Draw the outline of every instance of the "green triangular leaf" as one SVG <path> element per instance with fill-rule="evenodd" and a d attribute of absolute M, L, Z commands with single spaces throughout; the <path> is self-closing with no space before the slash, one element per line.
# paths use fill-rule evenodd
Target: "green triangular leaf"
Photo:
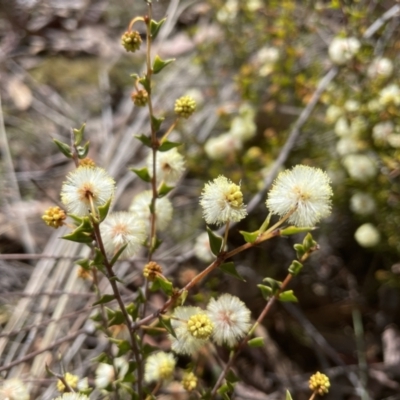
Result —
<path fill-rule="evenodd" d="M 174 187 L 171 187 L 167 185 L 163 182 L 161 186 L 158 191 L 158 197 L 161 198 L 167 195 L 170 191 L 174 189 Z"/>
<path fill-rule="evenodd" d="M 281 230 L 281 235 L 284 236 L 288 236 L 293 235 L 298 233 L 307 232 L 314 229 L 313 227 L 302 227 L 290 226 Z"/>
<path fill-rule="evenodd" d="M 271 288 L 271 287 L 259 284 L 256 286 L 259 288 L 264 299 L 268 301 L 273 295 L 273 291 Z"/>
<path fill-rule="evenodd" d="M 168 333 L 169 333 L 175 338 L 177 338 L 176 334 L 172 326 L 170 318 L 167 318 L 159 317 L 159 321 L 161 326 L 166 329 Z"/>
<path fill-rule="evenodd" d="M 160 29 L 165 22 L 166 20 L 166 18 L 164 18 L 159 21 L 158 22 L 153 20 L 150 21 L 150 33 L 153 40 L 157 37 L 158 34 Z"/>
<path fill-rule="evenodd" d="M 293 260 L 290 266 L 289 267 L 288 272 L 292 275 L 296 276 L 299 274 L 303 267 L 303 264 L 296 260 Z"/>
<path fill-rule="evenodd" d="M 110 198 L 104 205 L 100 206 L 98 206 L 99 218 L 100 222 L 104 221 L 104 220 L 108 214 L 109 210 L 112 200 L 112 198 Z"/>
<path fill-rule="evenodd" d="M 89 151 L 89 145 L 90 143 L 91 142 L 87 141 L 84 146 L 77 146 L 77 151 L 79 160 L 80 159 L 82 159 L 86 157 Z"/>
<path fill-rule="evenodd" d="M 111 268 L 119 258 L 128 245 L 128 243 L 127 243 L 121 247 L 113 257 L 110 262 Z"/>
<path fill-rule="evenodd" d="M 156 276 L 156 277 L 151 288 L 152 291 L 154 291 L 158 289 L 161 289 L 167 296 L 171 296 L 173 292 L 173 287 L 172 283 L 159 276 Z"/>
<path fill-rule="evenodd" d="M 281 286 L 281 282 L 276 280 L 272 278 L 266 277 L 268 278 L 264 278 L 263 281 L 264 282 L 268 283 L 271 288 L 273 291 L 273 293 L 275 293 L 279 290 Z"/>
<path fill-rule="evenodd" d="M 151 91 L 151 87 L 149 79 L 148 79 L 147 76 L 140 78 L 139 77 L 138 81 L 146 90 L 149 94 Z"/>
<path fill-rule="evenodd" d="M 209 239 L 210 244 L 210 248 L 213 254 L 217 256 L 221 251 L 221 249 L 223 241 L 222 237 L 221 237 L 217 235 L 207 226 L 207 231 Z"/>
<path fill-rule="evenodd" d="M 163 69 L 169 64 L 176 60 L 174 59 L 163 60 L 157 55 L 156 55 L 154 60 L 152 70 L 153 68 L 153 73 L 156 74 L 160 72 Z"/>
<path fill-rule="evenodd" d="M 255 348 L 258 347 L 264 347 L 265 344 L 264 339 L 265 338 L 259 337 L 255 337 L 248 341 L 248 345 Z"/>
<path fill-rule="evenodd" d="M 135 135 L 135 137 L 139 140 L 146 146 L 150 148 L 152 148 L 152 144 L 151 139 L 147 136 L 143 134 L 139 135 Z"/>
<path fill-rule="evenodd" d="M 258 237 L 260 232 L 258 230 L 254 232 L 251 232 L 239 231 L 242 235 L 247 243 L 254 243 Z"/>
<path fill-rule="evenodd" d="M 167 140 L 163 142 L 162 143 L 158 149 L 161 152 L 163 152 L 171 150 L 173 148 L 179 147 L 183 144 L 178 142 L 172 142 Z"/>
<path fill-rule="evenodd" d="M 155 116 L 151 116 L 151 122 L 153 130 L 156 132 L 159 130 L 161 125 L 165 118 L 164 117 L 156 118 Z"/>
<path fill-rule="evenodd" d="M 133 172 L 141 179 L 145 182 L 149 183 L 151 181 L 151 177 L 148 171 L 148 167 L 144 167 L 139 169 L 134 168 L 130 168 L 131 171 Z"/>
<path fill-rule="evenodd" d="M 294 295 L 293 290 L 288 290 L 279 294 L 279 301 L 286 302 L 298 302 L 298 300 L 296 296 Z"/>
<path fill-rule="evenodd" d="M 97 301 L 92 304 L 92 306 L 95 306 L 101 304 L 105 304 L 109 302 L 114 300 L 115 298 L 115 296 L 110 294 L 105 294 Z"/>
<path fill-rule="evenodd" d="M 81 145 L 80 144 L 83 139 L 83 138 L 84 133 L 86 125 L 85 123 L 78 129 L 73 129 L 74 141 L 75 146 Z"/>
<path fill-rule="evenodd" d="M 291 395 L 289 391 L 287 389 L 286 393 L 286 397 L 285 400 L 293 400 Z"/>
<path fill-rule="evenodd" d="M 56 139 L 53 139 L 53 141 L 57 146 L 61 153 L 65 155 L 68 158 L 72 158 L 72 153 L 69 145 L 65 143 L 61 142 Z"/>
<path fill-rule="evenodd" d="M 232 276 L 244 282 L 246 282 L 244 278 L 237 272 L 233 262 L 228 262 L 228 263 L 221 264 L 219 268 L 224 272 L 231 276 Z"/>

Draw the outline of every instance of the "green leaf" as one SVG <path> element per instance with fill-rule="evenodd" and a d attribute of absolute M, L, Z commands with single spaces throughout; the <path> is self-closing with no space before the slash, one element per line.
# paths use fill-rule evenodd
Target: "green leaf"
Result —
<path fill-rule="evenodd" d="M 104 221 L 104 220 L 108 214 L 109 210 L 112 200 L 112 198 L 110 198 L 104 205 L 100 206 L 98 206 L 98 209 L 100 222 Z"/>
<path fill-rule="evenodd" d="M 129 169 L 136 174 L 139 178 L 148 183 L 151 182 L 151 177 L 148 171 L 147 167 L 144 167 L 139 169 L 133 168 Z"/>
<path fill-rule="evenodd" d="M 296 251 L 296 255 L 297 259 L 301 260 L 301 259 L 304 255 L 306 252 L 303 245 L 299 244 L 296 244 L 293 246 Z"/>
<path fill-rule="evenodd" d="M 209 239 L 210 244 L 210 248 L 213 254 L 217 256 L 221 251 L 222 244 L 223 242 L 223 238 L 217 235 L 207 226 L 207 231 Z"/>
<path fill-rule="evenodd" d="M 161 152 L 165 152 L 170 150 L 173 148 L 179 147 L 183 144 L 179 142 L 172 142 L 167 140 L 163 142 L 162 143 L 158 149 Z"/>
<path fill-rule="evenodd" d="M 116 263 L 121 255 L 128 245 L 128 243 L 127 243 L 121 247 L 116 253 L 113 257 L 110 262 L 111 267 Z"/>
<path fill-rule="evenodd" d="M 287 389 L 286 393 L 286 397 L 285 400 L 293 400 L 291 395 L 289 391 Z"/>
<path fill-rule="evenodd" d="M 86 270 L 90 270 L 90 260 L 88 259 L 83 259 L 75 261 L 76 264 L 80 266 L 84 269 Z"/>
<path fill-rule="evenodd" d="M 104 257 L 102 253 L 99 248 L 96 247 L 94 250 L 95 252 L 95 256 L 92 262 L 92 264 L 97 266 L 98 265 L 102 265 L 104 262 Z"/>
<path fill-rule="evenodd" d="M 171 334 L 174 338 L 177 338 L 176 334 L 172 326 L 170 318 L 165 318 L 161 316 L 159 318 L 160 325 L 167 330 L 167 332 Z"/>
<path fill-rule="evenodd" d="M 160 72 L 163 69 L 169 64 L 175 61 L 175 59 L 162 60 L 158 55 L 156 55 L 154 60 L 152 70 L 153 68 L 153 73 L 156 74 Z"/>
<path fill-rule="evenodd" d="M 227 374 L 225 380 L 226 378 L 226 381 L 232 384 L 240 381 L 240 380 L 232 370 L 230 369 Z"/>
<path fill-rule="evenodd" d="M 299 274 L 303 267 L 303 264 L 296 260 L 293 260 L 290 266 L 289 267 L 288 272 L 292 275 L 296 276 Z"/>
<path fill-rule="evenodd" d="M 165 118 L 163 117 L 158 118 L 154 116 L 151 116 L 151 124 L 154 131 L 157 132 L 160 128 L 161 125 Z"/>
<path fill-rule="evenodd" d="M 135 139 L 136 138 L 140 141 L 146 146 L 150 148 L 152 148 L 152 143 L 151 139 L 147 136 L 143 134 L 139 135 L 135 135 Z"/>
<path fill-rule="evenodd" d="M 229 262 L 222 264 L 219 268 L 224 272 L 229 275 L 238 279 L 244 282 L 246 282 L 244 278 L 237 272 L 233 262 Z"/>
<path fill-rule="evenodd" d="M 72 241 L 80 243 L 90 243 L 93 241 L 92 232 L 87 231 L 79 227 L 69 234 L 62 236 L 63 239 Z"/>
<path fill-rule="evenodd" d="M 171 187 L 167 185 L 163 182 L 161 186 L 158 191 L 158 197 L 161 198 L 167 195 L 170 191 L 174 189 L 174 187 Z"/>
<path fill-rule="evenodd" d="M 86 125 L 85 123 L 78 129 L 73 129 L 74 141 L 75 146 L 81 145 L 80 144 L 83 139 L 83 138 L 84 133 Z"/>
<path fill-rule="evenodd" d="M 115 296 L 110 294 L 105 294 L 97 301 L 92 304 L 92 306 L 95 306 L 101 304 L 105 304 L 114 300 L 115 300 Z"/>
<path fill-rule="evenodd" d="M 116 310 L 113 315 L 112 318 L 110 318 L 108 326 L 119 325 L 124 324 L 126 325 L 125 319 L 124 315 L 121 310 Z"/>
<path fill-rule="evenodd" d="M 138 79 L 138 81 L 146 90 L 149 94 L 151 91 L 151 85 L 149 80 L 146 75 L 143 77 Z"/>
<path fill-rule="evenodd" d="M 316 247 L 317 246 L 317 242 L 313 240 L 311 233 L 308 233 L 305 237 L 303 241 L 303 247 L 306 253 L 307 252 L 311 250 L 311 249 Z"/>
<path fill-rule="evenodd" d="M 286 302 L 298 302 L 298 300 L 296 296 L 294 295 L 293 290 L 288 290 L 279 294 L 279 301 Z"/>
<path fill-rule="evenodd" d="M 88 141 L 87 141 L 84 146 L 78 146 L 77 148 L 78 158 L 81 159 L 82 159 L 86 157 L 89 151 L 89 146 L 90 142 Z"/>
<path fill-rule="evenodd" d="M 172 283 L 159 276 L 156 276 L 155 280 L 152 285 L 151 290 L 154 291 L 158 289 L 161 289 L 166 295 L 171 296 L 173 292 L 173 287 Z"/>
<path fill-rule="evenodd" d="M 112 361 L 111 360 L 107 354 L 103 352 L 104 353 L 101 353 L 97 356 L 91 359 L 92 362 L 97 364 L 98 363 L 105 363 L 111 365 L 112 365 Z"/>
<path fill-rule="evenodd" d="M 131 317 L 134 322 L 136 320 L 138 316 L 138 312 L 139 310 L 137 306 L 133 303 L 131 303 L 126 306 L 126 310 Z"/>
<path fill-rule="evenodd" d="M 273 295 L 273 291 L 271 287 L 259 284 L 256 286 L 259 288 L 264 299 L 268 301 Z"/>
<path fill-rule="evenodd" d="M 223 395 L 230 391 L 230 386 L 227 384 L 222 385 L 219 389 L 217 390 L 218 394 Z M 228 398 L 229 400 L 229 397 Z"/>
<path fill-rule="evenodd" d="M 270 278 L 268 277 L 263 279 L 263 282 L 265 282 L 270 286 L 273 291 L 274 295 L 281 287 L 281 283 L 283 283 L 272 278 Z"/>
<path fill-rule="evenodd" d="M 159 22 L 152 20 L 150 22 L 150 34 L 153 40 L 157 37 L 158 34 L 160 29 L 165 22 L 166 20 L 166 18 L 164 18 L 159 21 Z"/>
<path fill-rule="evenodd" d="M 258 237 L 260 233 L 260 231 L 258 230 L 253 232 L 239 231 L 240 233 L 244 238 L 247 243 L 254 243 Z"/>
<path fill-rule="evenodd" d="M 288 236 L 293 235 L 298 233 L 307 232 L 314 229 L 313 227 L 302 227 L 290 226 L 281 230 L 281 236 Z"/>
<path fill-rule="evenodd" d="M 61 153 L 65 155 L 68 158 L 72 158 L 72 153 L 69 145 L 65 143 L 61 142 L 56 139 L 53 139 L 53 141 L 57 146 Z"/>
<path fill-rule="evenodd" d="M 248 341 L 248 345 L 255 348 L 258 347 L 263 347 L 265 345 L 264 338 L 260 337 L 256 337 Z"/>

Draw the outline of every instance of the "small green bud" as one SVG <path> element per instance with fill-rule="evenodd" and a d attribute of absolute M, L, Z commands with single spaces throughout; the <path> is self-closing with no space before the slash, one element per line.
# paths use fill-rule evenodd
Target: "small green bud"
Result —
<path fill-rule="evenodd" d="M 127 52 L 135 52 L 140 49 L 141 44 L 142 40 L 138 31 L 132 31 L 130 32 L 126 32 L 122 35 L 121 39 L 121 43 Z"/>
<path fill-rule="evenodd" d="M 148 102 L 148 93 L 147 91 L 142 89 L 143 90 L 138 90 L 137 92 L 133 92 L 131 95 L 131 98 L 134 104 L 139 107 L 145 107 Z"/>
<path fill-rule="evenodd" d="M 175 105 L 174 112 L 179 116 L 187 119 L 188 118 L 193 114 L 196 108 L 196 103 L 194 99 L 189 96 L 184 96 L 176 100 Z"/>

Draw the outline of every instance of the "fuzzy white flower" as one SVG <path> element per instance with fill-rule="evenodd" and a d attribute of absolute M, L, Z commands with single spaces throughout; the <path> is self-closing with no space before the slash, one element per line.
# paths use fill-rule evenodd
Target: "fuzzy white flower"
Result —
<path fill-rule="evenodd" d="M 207 232 L 202 232 L 196 239 L 196 241 L 194 247 L 194 253 L 198 259 L 199 259 L 205 262 L 210 262 L 215 259 L 215 255 L 212 252 L 210 247 L 209 238 Z"/>
<path fill-rule="evenodd" d="M 160 381 L 161 380 L 167 380 L 171 379 L 176 365 L 176 360 L 173 354 L 160 351 L 156 353 L 152 354 L 146 359 L 145 366 L 145 373 L 144 378 L 147 383 Z"/>
<path fill-rule="evenodd" d="M 269 46 L 267 46 L 260 49 L 257 54 L 257 60 L 260 65 L 259 70 L 259 76 L 267 76 L 273 72 L 274 67 L 280 56 L 278 48 Z"/>
<path fill-rule="evenodd" d="M 239 138 L 234 136 L 229 132 L 221 135 L 217 137 L 208 139 L 206 143 L 204 149 L 207 155 L 210 159 L 217 160 L 226 158 L 235 154 L 235 152 L 242 149 L 242 142 Z"/>
<path fill-rule="evenodd" d="M 243 202 L 243 195 L 239 186 L 235 184 L 224 176 L 220 176 L 207 184 L 206 184 L 201 194 L 200 203 L 203 209 L 203 215 L 207 223 L 221 225 L 231 221 L 233 222 L 237 222 L 243 219 L 247 214 L 245 206 Z"/>
<path fill-rule="evenodd" d="M 400 148 L 400 134 L 398 133 L 394 133 L 389 135 L 388 134 L 387 141 L 388 143 L 391 147 L 396 148 Z"/>
<path fill-rule="evenodd" d="M 150 207 L 152 196 L 152 191 L 144 191 L 136 196 L 133 200 L 129 210 L 137 214 L 140 219 L 144 221 L 149 227 L 150 219 Z M 165 230 L 168 226 L 172 218 L 173 209 L 171 201 L 167 197 L 157 198 L 155 208 L 156 216 L 156 226 L 159 231 Z"/>
<path fill-rule="evenodd" d="M 191 318 L 200 315 L 206 315 L 206 313 L 198 307 L 188 306 L 190 307 L 178 306 L 173 312 L 171 320 L 171 324 L 175 332 L 176 337 L 169 335 L 172 350 L 179 354 L 186 354 L 191 355 L 202 347 L 208 340 L 208 338 L 199 338 L 194 336 L 190 331 L 188 323 Z"/>
<path fill-rule="evenodd" d="M 95 380 L 95 384 L 97 388 L 102 389 L 106 388 L 108 385 L 112 384 L 115 380 L 120 378 L 124 378 L 129 369 L 129 365 L 127 361 L 122 357 L 113 359 L 114 366 L 109 364 L 104 363 L 100 363 L 97 368 L 95 372 L 96 377 Z M 115 369 L 117 372 L 118 377 L 115 377 Z"/>
<path fill-rule="evenodd" d="M 379 101 L 381 105 L 386 106 L 392 104 L 396 105 L 396 106 L 400 105 L 400 89 L 398 85 L 396 84 L 390 84 L 382 89 L 379 94 L 380 96 Z"/>
<path fill-rule="evenodd" d="M 343 111 L 341 107 L 335 105 L 331 105 L 327 108 L 325 117 L 327 122 L 330 123 L 334 123 L 343 115 Z"/>
<path fill-rule="evenodd" d="M 107 218 L 101 223 L 100 228 L 102 237 L 106 252 L 111 255 L 114 255 L 119 249 L 125 245 L 128 245 L 123 252 L 122 257 L 128 258 L 137 253 L 140 247 L 146 239 L 146 226 L 143 220 L 140 219 L 137 214 L 130 212 L 114 212 L 107 216 Z"/>
<path fill-rule="evenodd" d="M 235 137 L 243 142 L 249 140 L 255 136 L 256 130 L 256 125 L 252 119 L 247 117 L 236 116 L 232 121 L 230 130 L 231 136 Z"/>
<path fill-rule="evenodd" d="M 357 117 L 353 118 L 350 124 L 350 135 L 353 136 L 358 136 L 366 131 L 368 126 L 368 122 L 364 117 L 360 116 L 355 116 Z"/>
<path fill-rule="evenodd" d="M 353 195 L 350 200 L 350 209 L 355 213 L 361 215 L 368 215 L 374 212 L 376 207 L 375 200 L 370 195 L 366 193 L 358 192 Z"/>
<path fill-rule="evenodd" d="M 61 198 L 62 202 L 67 208 L 69 212 L 78 216 L 87 216 L 91 211 L 91 201 L 95 207 L 103 206 L 113 197 L 115 189 L 115 182 L 104 169 L 96 167 L 97 168 L 87 167 L 80 167 L 68 174 L 67 179 L 63 184 L 61 191 Z"/>
<path fill-rule="evenodd" d="M 90 400 L 88 399 L 90 398 L 85 395 L 78 393 L 64 393 L 64 394 L 54 399 L 55 400 Z M 20 399 L 22 400 L 22 398 Z"/>
<path fill-rule="evenodd" d="M 376 227 L 373 224 L 369 223 L 365 223 L 358 228 L 354 236 L 357 242 L 363 247 L 373 247 L 377 245 L 380 241 L 380 234 Z"/>
<path fill-rule="evenodd" d="M 373 127 L 372 132 L 372 136 L 374 140 L 375 141 L 379 144 L 386 143 L 389 136 L 391 134 L 394 132 L 394 124 L 390 121 L 386 121 L 378 123 Z"/>
<path fill-rule="evenodd" d="M 157 182 L 164 181 L 166 185 L 170 186 L 174 186 L 178 182 L 185 170 L 185 166 L 184 157 L 180 154 L 176 148 L 171 148 L 173 149 L 163 152 L 157 152 L 156 159 L 156 170 Z M 153 174 L 153 152 L 151 151 L 147 159 L 147 165 L 148 171 L 151 177 Z"/>
<path fill-rule="evenodd" d="M 393 64 L 391 60 L 387 58 L 382 58 L 378 57 L 373 60 L 368 68 L 367 73 L 369 77 L 373 79 L 380 78 L 386 78 L 392 75 L 393 71 Z"/>
<path fill-rule="evenodd" d="M 302 165 L 298 165 L 289 170 L 280 173 L 274 182 L 272 188 L 268 194 L 268 198 L 266 204 L 272 214 L 276 214 L 283 217 L 294 210 L 293 214 L 289 217 L 288 222 L 300 227 L 313 226 L 323 218 L 328 216 L 331 212 L 331 203 L 332 189 L 330 185 L 330 179 L 327 174 L 320 169 Z"/>
<path fill-rule="evenodd" d="M 336 122 L 334 128 L 334 132 L 340 137 L 342 137 L 350 135 L 350 126 L 346 117 L 342 116 L 343 117 L 339 117 Z"/>
<path fill-rule="evenodd" d="M 231 21 L 236 18 L 236 16 L 239 10 L 239 5 L 238 0 L 227 0 L 224 6 L 216 12 L 216 17 L 219 22 L 224 23 Z"/>
<path fill-rule="evenodd" d="M 342 65 L 351 60 L 358 51 L 361 45 L 359 41 L 355 37 L 345 38 L 337 37 L 332 40 L 329 46 L 328 52 L 331 59 L 335 64 Z"/>
<path fill-rule="evenodd" d="M 244 303 L 237 297 L 229 294 L 222 294 L 217 300 L 212 298 L 207 306 L 208 314 L 214 325 L 214 328 L 212 336 L 213 340 L 219 345 L 226 343 L 229 347 L 233 347 L 240 339 L 244 337 L 251 327 L 250 321 L 251 313 Z"/>
<path fill-rule="evenodd" d="M 354 112 L 358 111 L 360 107 L 360 103 L 358 101 L 351 99 L 348 100 L 347 99 L 343 106 L 346 111 L 350 112 Z"/>
<path fill-rule="evenodd" d="M 338 154 L 342 156 L 358 152 L 360 146 L 358 141 L 352 138 L 348 138 L 344 137 L 346 138 L 342 138 L 337 142 L 336 146 L 336 150 Z"/>
<path fill-rule="evenodd" d="M 16 378 L 10 378 L 12 379 L 7 379 L 2 382 L 0 386 L 0 400 L 29 400 L 30 397 L 27 389 L 24 383 L 20 379 Z"/>
<path fill-rule="evenodd" d="M 361 154 L 350 154 L 343 158 L 342 162 L 350 176 L 354 179 L 360 181 L 366 181 L 374 177 L 377 172 L 377 168 L 375 162 L 369 157 L 365 155 Z"/>

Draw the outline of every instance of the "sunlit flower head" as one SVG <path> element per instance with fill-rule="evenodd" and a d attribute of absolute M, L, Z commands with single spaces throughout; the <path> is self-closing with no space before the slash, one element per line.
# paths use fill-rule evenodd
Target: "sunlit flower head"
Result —
<path fill-rule="evenodd" d="M 392 83 L 381 90 L 379 94 L 380 95 L 379 100 L 380 104 L 384 106 L 387 106 L 392 104 L 396 106 L 400 106 L 400 87 L 396 84 Z"/>
<path fill-rule="evenodd" d="M 226 343 L 229 347 L 233 347 L 237 342 L 247 334 L 251 326 L 250 322 L 251 312 L 246 306 L 238 297 L 227 294 L 222 294 L 217 300 L 212 298 L 207 306 L 207 311 L 210 318 L 214 325 L 212 339 L 219 345 Z"/>
<path fill-rule="evenodd" d="M 29 400 L 30 397 L 27 389 L 24 383 L 20 379 L 16 378 L 10 378 L 12 379 L 7 379 L 0 383 L 0 399 L 9 400 Z"/>
<path fill-rule="evenodd" d="M 122 357 L 113 359 L 114 366 L 106 363 L 100 363 L 97 368 L 95 372 L 96 377 L 95 378 L 95 384 L 97 388 L 101 389 L 105 388 L 116 380 L 120 378 L 124 378 L 129 369 L 129 365 L 127 361 Z M 117 372 L 117 377 L 115 377 L 115 369 Z"/>
<path fill-rule="evenodd" d="M 176 334 L 176 338 L 171 335 L 169 337 L 172 343 L 171 346 L 172 350 L 179 354 L 186 354 L 191 355 L 202 347 L 208 340 L 207 338 L 196 337 L 193 333 L 193 324 L 189 324 L 189 321 L 194 321 L 192 317 L 201 316 L 206 316 L 206 312 L 197 307 L 188 306 L 190 307 L 178 306 L 174 311 L 171 317 L 171 324 Z"/>
<path fill-rule="evenodd" d="M 207 223 L 221 225 L 230 222 L 237 222 L 243 219 L 247 214 L 245 206 L 243 202 L 243 195 L 239 186 L 235 184 L 224 176 L 220 176 L 207 184 L 206 184 L 202 192 L 200 199 L 200 204 L 203 209 L 203 215 Z"/>
<path fill-rule="evenodd" d="M 91 211 L 91 201 L 94 207 L 104 206 L 113 196 L 115 189 L 115 182 L 107 173 L 104 169 L 96 167 L 80 167 L 68 174 L 67 179 L 63 184 L 61 191 L 61 199 L 63 203 L 67 208 L 69 212 L 78 216 L 87 216 Z"/>
<path fill-rule="evenodd" d="M 119 249 L 125 245 L 127 245 L 121 256 L 127 258 L 136 254 L 146 239 L 146 226 L 143 220 L 141 220 L 134 212 L 115 212 L 108 215 L 106 219 L 101 223 L 100 228 L 103 241 L 106 251 L 109 255 L 114 255 Z"/>
<path fill-rule="evenodd" d="M 157 182 L 164 181 L 166 185 L 170 186 L 174 186 L 178 182 L 185 170 L 185 166 L 184 157 L 180 154 L 176 148 L 172 148 L 171 150 L 163 152 L 157 152 L 156 159 L 156 170 Z M 153 174 L 153 152 L 151 151 L 147 159 L 147 163 L 148 171 L 151 177 Z"/>
<path fill-rule="evenodd" d="M 232 121 L 230 130 L 230 134 L 243 142 L 248 140 L 254 137 L 256 133 L 256 125 L 252 119 L 247 117 L 236 116 Z"/>
<path fill-rule="evenodd" d="M 184 389 L 189 392 L 193 391 L 196 387 L 198 382 L 198 378 L 196 376 L 193 372 L 185 372 L 184 374 L 181 382 Z"/>
<path fill-rule="evenodd" d="M 160 351 L 156 353 L 152 354 L 146 359 L 145 366 L 145 374 L 144 378 L 147 383 L 160 381 L 161 380 L 168 380 L 172 378 L 176 363 L 176 360 L 173 354 Z"/>
<path fill-rule="evenodd" d="M 149 228 L 150 220 L 150 207 L 152 196 L 152 191 L 145 191 L 135 196 L 130 207 L 130 211 L 136 213 L 141 220 L 145 221 L 146 224 Z M 165 230 L 168 226 L 172 218 L 173 209 L 171 201 L 167 197 L 164 197 L 156 199 L 155 211 L 156 213 L 156 226 L 159 231 Z"/>
<path fill-rule="evenodd" d="M 209 238 L 207 232 L 202 232 L 196 239 L 196 241 L 194 247 L 194 253 L 199 260 L 206 262 L 210 262 L 215 259 L 215 257 L 211 250 L 210 245 Z"/>
<path fill-rule="evenodd" d="M 393 122 L 389 121 L 383 121 L 385 122 L 380 122 L 375 125 L 372 130 L 372 136 L 376 144 L 383 144 L 387 142 L 387 138 L 393 133 L 395 128 Z"/>
<path fill-rule="evenodd" d="M 369 77 L 373 79 L 380 78 L 386 78 L 392 75 L 393 71 L 393 64 L 391 60 L 387 58 L 383 58 L 379 57 L 373 60 L 368 68 L 367 73 Z"/>
<path fill-rule="evenodd" d="M 376 164 L 373 159 L 366 155 L 362 154 L 351 154 L 344 157 L 342 161 L 344 165 L 350 176 L 354 179 L 358 181 L 366 181 L 374 177 L 377 172 L 377 168 Z"/>
<path fill-rule="evenodd" d="M 336 150 L 339 155 L 344 156 L 348 154 L 350 154 L 358 152 L 360 148 L 360 142 L 351 137 L 344 137 L 339 140 L 336 145 Z"/>
<path fill-rule="evenodd" d="M 326 121 L 329 123 L 335 123 L 343 114 L 343 109 L 340 107 L 335 105 L 331 105 L 327 108 L 326 113 Z"/>
<path fill-rule="evenodd" d="M 330 384 L 329 378 L 324 374 L 323 374 L 319 372 L 316 373 L 310 377 L 309 382 L 309 388 L 313 391 L 317 393 L 321 396 L 329 392 Z"/>
<path fill-rule="evenodd" d="M 351 60 L 358 51 L 361 45 L 359 41 L 353 37 L 347 38 L 335 37 L 331 42 L 329 46 L 328 52 L 331 59 L 335 64 L 342 65 Z"/>
<path fill-rule="evenodd" d="M 323 218 L 328 216 L 331 212 L 331 198 L 333 193 L 330 184 L 330 179 L 327 174 L 320 169 L 302 165 L 298 165 L 289 170 L 281 172 L 276 179 L 268 195 L 266 204 L 272 214 L 276 214 L 283 217 L 294 210 L 293 214 L 289 217 L 288 222 L 300 227 L 313 226 Z"/>
<path fill-rule="evenodd" d="M 355 233 L 354 236 L 359 245 L 367 248 L 376 246 L 380 241 L 380 234 L 376 227 L 373 224 L 369 223 L 365 223 L 358 228 Z"/>
<path fill-rule="evenodd" d="M 64 375 L 64 378 L 68 385 L 71 389 L 76 389 L 79 381 L 79 377 L 68 372 Z M 64 391 L 66 388 L 62 380 L 58 380 L 57 385 L 57 390 L 60 392 L 64 392 Z"/>

